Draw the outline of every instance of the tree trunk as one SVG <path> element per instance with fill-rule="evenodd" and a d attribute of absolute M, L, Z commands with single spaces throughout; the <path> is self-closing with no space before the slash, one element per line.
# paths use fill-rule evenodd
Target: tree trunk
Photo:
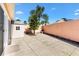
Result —
<path fill-rule="evenodd" d="M 46 27 L 46 22 L 45 25 Z"/>
<path fill-rule="evenodd" d="M 35 29 L 34 31 L 34 36 L 35 34 Z"/>

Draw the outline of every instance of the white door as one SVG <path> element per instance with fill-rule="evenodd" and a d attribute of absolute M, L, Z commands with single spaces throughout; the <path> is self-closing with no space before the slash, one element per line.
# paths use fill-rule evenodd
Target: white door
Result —
<path fill-rule="evenodd" d="M 4 17 L 4 13 L 0 5 L 0 56 L 2 54 L 3 50 L 3 25 Z"/>

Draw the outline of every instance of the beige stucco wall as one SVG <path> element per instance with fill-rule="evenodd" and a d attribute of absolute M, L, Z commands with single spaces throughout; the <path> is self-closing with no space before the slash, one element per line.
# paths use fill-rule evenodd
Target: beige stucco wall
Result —
<path fill-rule="evenodd" d="M 66 38 L 71 39 L 71 40 L 79 42 L 79 20 L 73 20 L 75 21 L 70 21 L 59 23 L 54 24 L 46 26 L 44 26 L 44 32 L 46 32 L 46 33 L 55 35 Z"/>
<path fill-rule="evenodd" d="M 14 19 L 14 17 L 15 5 L 14 3 L 4 3 L 4 5 L 8 14 L 10 18 L 10 20 Z"/>
<path fill-rule="evenodd" d="M 66 22 L 64 20 L 60 20 L 55 23 L 57 23 Z"/>
<path fill-rule="evenodd" d="M 7 16 L 9 21 L 12 21 L 10 20 L 14 19 L 15 8 L 15 4 L 13 3 L 1 3 L 0 5 L 2 8 L 4 12 Z"/>

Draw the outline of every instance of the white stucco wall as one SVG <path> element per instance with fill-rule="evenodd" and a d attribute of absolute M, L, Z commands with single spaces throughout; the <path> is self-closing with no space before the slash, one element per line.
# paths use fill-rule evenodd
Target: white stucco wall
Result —
<path fill-rule="evenodd" d="M 8 22 L 9 24 L 9 22 L 7 17 L 4 13 L 4 48 L 7 47 L 8 43 L 9 33 L 8 35 L 9 26 Z"/>
<path fill-rule="evenodd" d="M 25 25 L 22 25 L 18 24 L 20 25 L 14 24 L 12 24 L 12 38 L 17 38 L 24 37 L 24 35 Z M 16 30 L 16 26 L 19 26 L 20 28 L 20 30 Z"/>

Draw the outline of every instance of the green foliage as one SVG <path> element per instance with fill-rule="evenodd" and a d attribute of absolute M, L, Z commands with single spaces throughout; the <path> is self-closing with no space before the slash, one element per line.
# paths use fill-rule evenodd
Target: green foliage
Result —
<path fill-rule="evenodd" d="M 42 17 L 44 20 L 45 26 L 48 22 L 48 15 L 47 14 L 43 14 Z"/>
<path fill-rule="evenodd" d="M 28 20 L 30 28 L 32 29 L 30 30 L 34 30 L 35 33 L 36 28 L 37 30 L 40 24 L 44 24 L 48 23 L 48 15 L 44 14 L 43 13 L 45 9 L 45 8 L 38 5 L 37 6 L 35 10 L 31 10 L 30 12 L 30 16 Z M 45 20 L 43 21 L 39 20 L 42 18 Z"/>
<path fill-rule="evenodd" d="M 68 21 L 68 19 L 66 18 L 60 18 L 64 20 L 64 21 Z"/>
<path fill-rule="evenodd" d="M 44 23 L 45 25 L 45 21 L 41 21 L 42 26 Z"/>
<path fill-rule="evenodd" d="M 22 21 L 19 19 L 15 20 L 18 21 Z"/>
<path fill-rule="evenodd" d="M 31 15 L 35 14 L 35 10 L 31 10 L 30 12 L 30 16 Z"/>
<path fill-rule="evenodd" d="M 25 22 L 24 20 L 24 24 L 27 24 L 26 20 Z"/>
<path fill-rule="evenodd" d="M 29 17 L 29 23 L 31 30 L 35 30 L 38 29 L 40 23 L 39 20 L 38 20 L 36 15 L 33 15 Z"/>

